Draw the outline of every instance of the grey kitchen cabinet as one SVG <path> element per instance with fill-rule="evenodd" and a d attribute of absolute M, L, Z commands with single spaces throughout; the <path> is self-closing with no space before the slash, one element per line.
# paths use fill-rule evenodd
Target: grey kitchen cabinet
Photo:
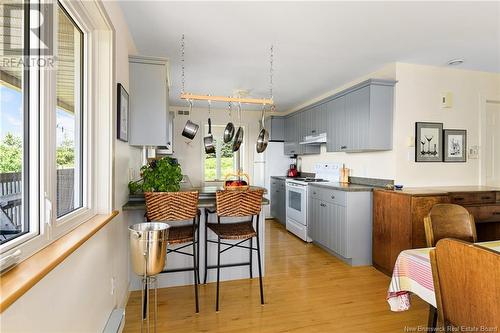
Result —
<path fill-rule="evenodd" d="M 369 80 L 347 90 L 337 97 L 327 102 L 328 124 L 327 138 L 328 142 L 327 147 L 327 151 L 337 152 L 341 151 L 348 152 L 386 150 L 392 150 L 393 114 L 393 94 L 395 81 L 373 80 Z"/>
<path fill-rule="evenodd" d="M 285 118 L 280 116 L 270 116 L 265 119 L 265 125 L 269 132 L 269 140 L 275 142 L 283 142 L 285 139 Z"/>
<path fill-rule="evenodd" d="M 284 225 L 286 224 L 286 198 L 285 181 L 284 179 L 276 178 L 271 177 L 271 184 L 270 188 L 271 196 L 270 194 L 271 200 L 271 216 L 277 220 Z"/>
<path fill-rule="evenodd" d="M 309 236 L 314 242 L 353 266 L 364 265 L 371 265 L 372 208 L 372 192 L 346 192 L 337 190 L 333 190 L 311 186 L 311 190 L 309 196 L 308 230 Z"/>
<path fill-rule="evenodd" d="M 137 146 L 165 146 L 169 145 L 169 119 L 168 63 L 167 59 L 151 57 L 137 56 L 129 56 L 129 74 L 130 78 L 129 91 L 130 98 L 129 129 L 129 144 Z"/>
<path fill-rule="evenodd" d="M 297 146 L 294 134 L 294 120 L 291 116 L 287 116 L 284 121 L 285 127 L 285 131 L 284 154 L 287 155 L 296 155 L 298 152 Z"/>

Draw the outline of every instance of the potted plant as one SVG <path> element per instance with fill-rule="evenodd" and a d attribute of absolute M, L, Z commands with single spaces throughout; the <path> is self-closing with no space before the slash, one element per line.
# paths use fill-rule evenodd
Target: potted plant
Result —
<path fill-rule="evenodd" d="M 129 182 L 128 187 L 131 195 L 132 195 L 142 192 L 177 192 L 180 188 L 180 183 L 183 177 L 181 168 L 176 159 L 165 157 L 158 160 L 152 161 L 141 168 L 141 172 L 142 178 L 139 180 Z"/>

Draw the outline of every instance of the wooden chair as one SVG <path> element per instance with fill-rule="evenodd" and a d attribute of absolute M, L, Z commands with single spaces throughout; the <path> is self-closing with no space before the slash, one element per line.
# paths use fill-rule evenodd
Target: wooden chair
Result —
<path fill-rule="evenodd" d="M 257 251 L 261 304 L 264 304 L 260 247 L 259 232 L 259 216 L 261 209 L 263 190 L 227 190 L 216 192 L 216 205 L 217 223 L 208 223 L 208 209 L 206 213 L 205 244 L 205 284 L 206 282 L 208 269 L 217 268 L 216 311 L 219 311 L 219 293 L 220 269 L 225 267 L 244 266 L 248 265 L 250 269 L 250 278 L 252 278 L 252 251 Z M 244 248 L 249 250 L 249 262 L 221 265 L 220 260 L 221 254 L 234 247 Z M 207 261 L 208 243 L 216 243 L 218 253 L 216 266 L 209 266 Z M 221 223 L 221 218 L 233 218 L 236 217 L 250 217 L 248 221 L 241 222 Z M 207 228 L 213 231 L 217 236 L 217 241 L 207 239 Z M 221 242 L 221 240 L 234 240 L 238 242 L 230 243 Z M 256 237 L 256 248 L 253 247 L 253 238 Z M 249 241 L 249 246 L 240 245 L 246 241 Z M 228 246 L 221 251 L 221 245 Z M 256 223 L 254 228 L 253 223 L 255 219 Z"/>
<path fill-rule="evenodd" d="M 476 242 L 477 240 L 476 230 L 473 216 L 463 207 L 455 204 L 435 204 L 432 208 L 427 217 L 424 218 L 424 226 L 427 244 L 428 247 L 434 247 L 439 240 L 445 238 L 452 238 L 470 242 Z"/>
<path fill-rule="evenodd" d="M 194 271 L 194 282 L 196 309 L 197 314 L 199 311 L 198 288 L 199 280 L 199 228 L 198 191 L 191 192 L 149 192 L 145 193 L 146 207 L 146 216 L 148 221 L 163 222 L 168 222 L 170 226 L 168 238 L 168 245 L 173 245 L 186 244 L 176 248 L 167 248 L 167 255 L 170 253 L 177 253 L 193 257 L 193 267 L 173 269 L 170 270 L 166 269 L 161 273 L 166 273 L 188 271 Z M 185 224 L 177 226 L 171 226 L 174 222 L 192 220 L 192 224 Z M 192 245 L 192 253 L 183 252 L 181 250 Z"/>
<path fill-rule="evenodd" d="M 489 333 L 500 329 L 500 254 L 492 250 L 459 240 L 443 239 L 438 242 L 435 249 L 430 252 L 431 263 L 437 304 L 439 316 L 443 323 L 446 332 L 457 332 L 463 327 L 468 332 L 481 332 L 480 328 L 490 328 Z"/>

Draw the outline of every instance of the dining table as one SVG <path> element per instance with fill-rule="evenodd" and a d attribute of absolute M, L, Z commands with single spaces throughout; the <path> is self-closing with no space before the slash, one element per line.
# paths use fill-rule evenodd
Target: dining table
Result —
<path fill-rule="evenodd" d="M 411 306 L 411 296 L 415 294 L 430 305 L 429 322 L 429 326 L 435 326 L 436 316 L 436 300 L 430 258 L 430 251 L 434 248 L 430 247 L 428 248 L 411 249 L 402 251 L 397 258 L 394 268 L 391 281 L 388 289 L 387 298 L 391 311 L 398 312 L 409 310 Z M 500 240 L 495 241 L 481 242 L 475 244 L 500 252 Z"/>

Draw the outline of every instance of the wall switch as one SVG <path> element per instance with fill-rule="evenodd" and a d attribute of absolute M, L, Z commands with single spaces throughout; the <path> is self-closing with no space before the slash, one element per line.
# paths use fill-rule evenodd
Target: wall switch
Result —
<path fill-rule="evenodd" d="M 414 147 L 415 145 L 415 140 L 414 136 L 409 136 L 408 138 L 407 136 L 406 146 L 409 147 Z"/>
<path fill-rule="evenodd" d="M 441 94 L 441 108 L 452 108 L 453 104 L 453 96 L 451 92 L 444 92 L 442 93 Z"/>
<path fill-rule="evenodd" d="M 115 294 L 116 284 L 116 279 L 117 278 L 113 277 L 111 279 L 111 289 L 110 294 L 113 295 Z"/>
<path fill-rule="evenodd" d="M 479 146 L 475 145 L 470 147 L 469 148 L 469 159 L 478 159 L 479 157 Z"/>

